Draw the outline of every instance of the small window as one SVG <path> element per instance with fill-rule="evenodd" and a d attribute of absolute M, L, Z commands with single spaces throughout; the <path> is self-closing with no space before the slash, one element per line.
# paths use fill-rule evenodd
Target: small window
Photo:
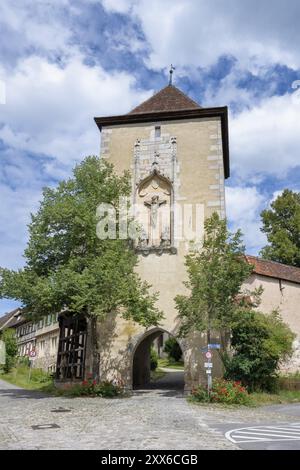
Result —
<path fill-rule="evenodd" d="M 155 129 L 155 138 L 160 138 L 161 136 L 161 128 L 160 126 L 156 126 Z"/>

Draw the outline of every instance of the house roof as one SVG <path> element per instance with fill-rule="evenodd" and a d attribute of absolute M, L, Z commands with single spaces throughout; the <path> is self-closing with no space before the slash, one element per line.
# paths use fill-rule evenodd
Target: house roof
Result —
<path fill-rule="evenodd" d="M 150 113 L 164 111 L 174 111 L 194 109 L 198 109 L 202 108 L 193 100 L 176 87 L 173 85 L 169 85 L 164 88 L 142 103 L 136 107 L 128 114 L 133 115 L 131 114 Z"/>
<path fill-rule="evenodd" d="M 17 308 L 12 311 L 5 314 L 1 317 L 0 318 L 0 330 L 5 328 L 9 328 L 14 326 L 19 322 L 17 318 L 18 318 L 21 313 L 21 309 L 19 308 Z"/>
<path fill-rule="evenodd" d="M 256 257 L 247 255 L 246 258 L 249 264 L 252 264 L 254 267 L 252 272 L 260 275 L 274 278 L 289 281 L 295 283 L 300 284 L 300 268 L 295 267 L 287 265 L 272 261 L 266 260 Z"/>
<path fill-rule="evenodd" d="M 225 179 L 230 176 L 229 153 L 228 118 L 228 107 L 223 107 L 203 108 L 197 103 L 186 95 L 176 87 L 172 85 L 168 85 L 147 100 L 136 107 L 128 113 L 123 115 L 96 117 L 94 119 L 101 133 L 102 127 L 109 126 L 133 124 L 147 122 L 159 122 L 175 120 L 207 119 L 215 117 L 220 118 L 221 124 L 224 170 Z"/>

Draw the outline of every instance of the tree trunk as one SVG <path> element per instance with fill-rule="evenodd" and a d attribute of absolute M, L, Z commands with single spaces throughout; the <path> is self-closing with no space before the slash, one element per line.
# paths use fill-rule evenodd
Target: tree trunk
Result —
<path fill-rule="evenodd" d="M 92 317 L 90 318 L 91 326 L 91 336 L 92 358 L 92 369 L 93 379 L 98 383 L 100 379 L 100 374 L 99 376 L 100 368 L 100 348 L 98 335 L 97 328 L 97 319 L 96 317 Z"/>
<path fill-rule="evenodd" d="M 220 332 L 221 345 L 222 349 L 227 354 L 230 346 L 230 340 L 231 334 L 230 330 L 226 329 L 221 329 Z"/>
<path fill-rule="evenodd" d="M 230 353 L 230 342 L 231 334 L 230 330 L 226 329 L 222 329 L 224 330 L 220 330 L 220 337 L 221 349 L 219 352 L 220 357 L 222 361 L 224 367 L 225 367 Z"/>

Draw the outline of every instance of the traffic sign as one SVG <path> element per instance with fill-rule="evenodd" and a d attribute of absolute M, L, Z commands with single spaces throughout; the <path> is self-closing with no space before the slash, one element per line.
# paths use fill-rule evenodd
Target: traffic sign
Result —
<path fill-rule="evenodd" d="M 31 350 L 29 353 L 29 357 L 32 359 L 34 359 L 36 356 L 36 351 L 35 350 Z"/>
<path fill-rule="evenodd" d="M 206 374 L 211 374 L 212 372 L 212 370 L 210 369 L 206 369 Z"/>
<path fill-rule="evenodd" d="M 210 359 L 212 356 L 211 352 L 209 351 L 207 351 L 205 355 L 207 359 Z"/>
<path fill-rule="evenodd" d="M 208 349 L 220 349 L 221 347 L 222 346 L 218 343 L 214 343 L 212 344 L 208 344 Z"/>
<path fill-rule="evenodd" d="M 205 368 L 212 368 L 213 366 L 212 362 L 205 362 L 204 365 Z"/>

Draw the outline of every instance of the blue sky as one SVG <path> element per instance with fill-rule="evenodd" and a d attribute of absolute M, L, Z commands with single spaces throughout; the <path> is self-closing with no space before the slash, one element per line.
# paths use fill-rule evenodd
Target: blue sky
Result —
<path fill-rule="evenodd" d="M 227 212 L 231 229 L 242 227 L 248 252 L 256 255 L 266 242 L 260 230 L 260 213 L 283 188 L 300 190 L 300 87 L 292 84 L 300 78 L 300 2 L 296 0 L 226 0 L 66 0 L 1 0 L 0 7 L 0 193 L 1 200 L 0 265 L 11 268 L 22 267 L 22 255 L 27 239 L 27 227 L 31 212 L 36 209 L 44 185 L 53 185 L 70 174 L 72 167 L 86 155 L 99 153 L 99 133 L 93 121 L 93 116 L 125 113 L 166 85 L 170 62 L 176 65 L 175 84 L 203 106 L 229 106 L 230 116 L 231 177 L 227 182 L 226 194 Z M 15 306 L 14 302 L 3 300 L 0 304 L 0 314 Z"/>

